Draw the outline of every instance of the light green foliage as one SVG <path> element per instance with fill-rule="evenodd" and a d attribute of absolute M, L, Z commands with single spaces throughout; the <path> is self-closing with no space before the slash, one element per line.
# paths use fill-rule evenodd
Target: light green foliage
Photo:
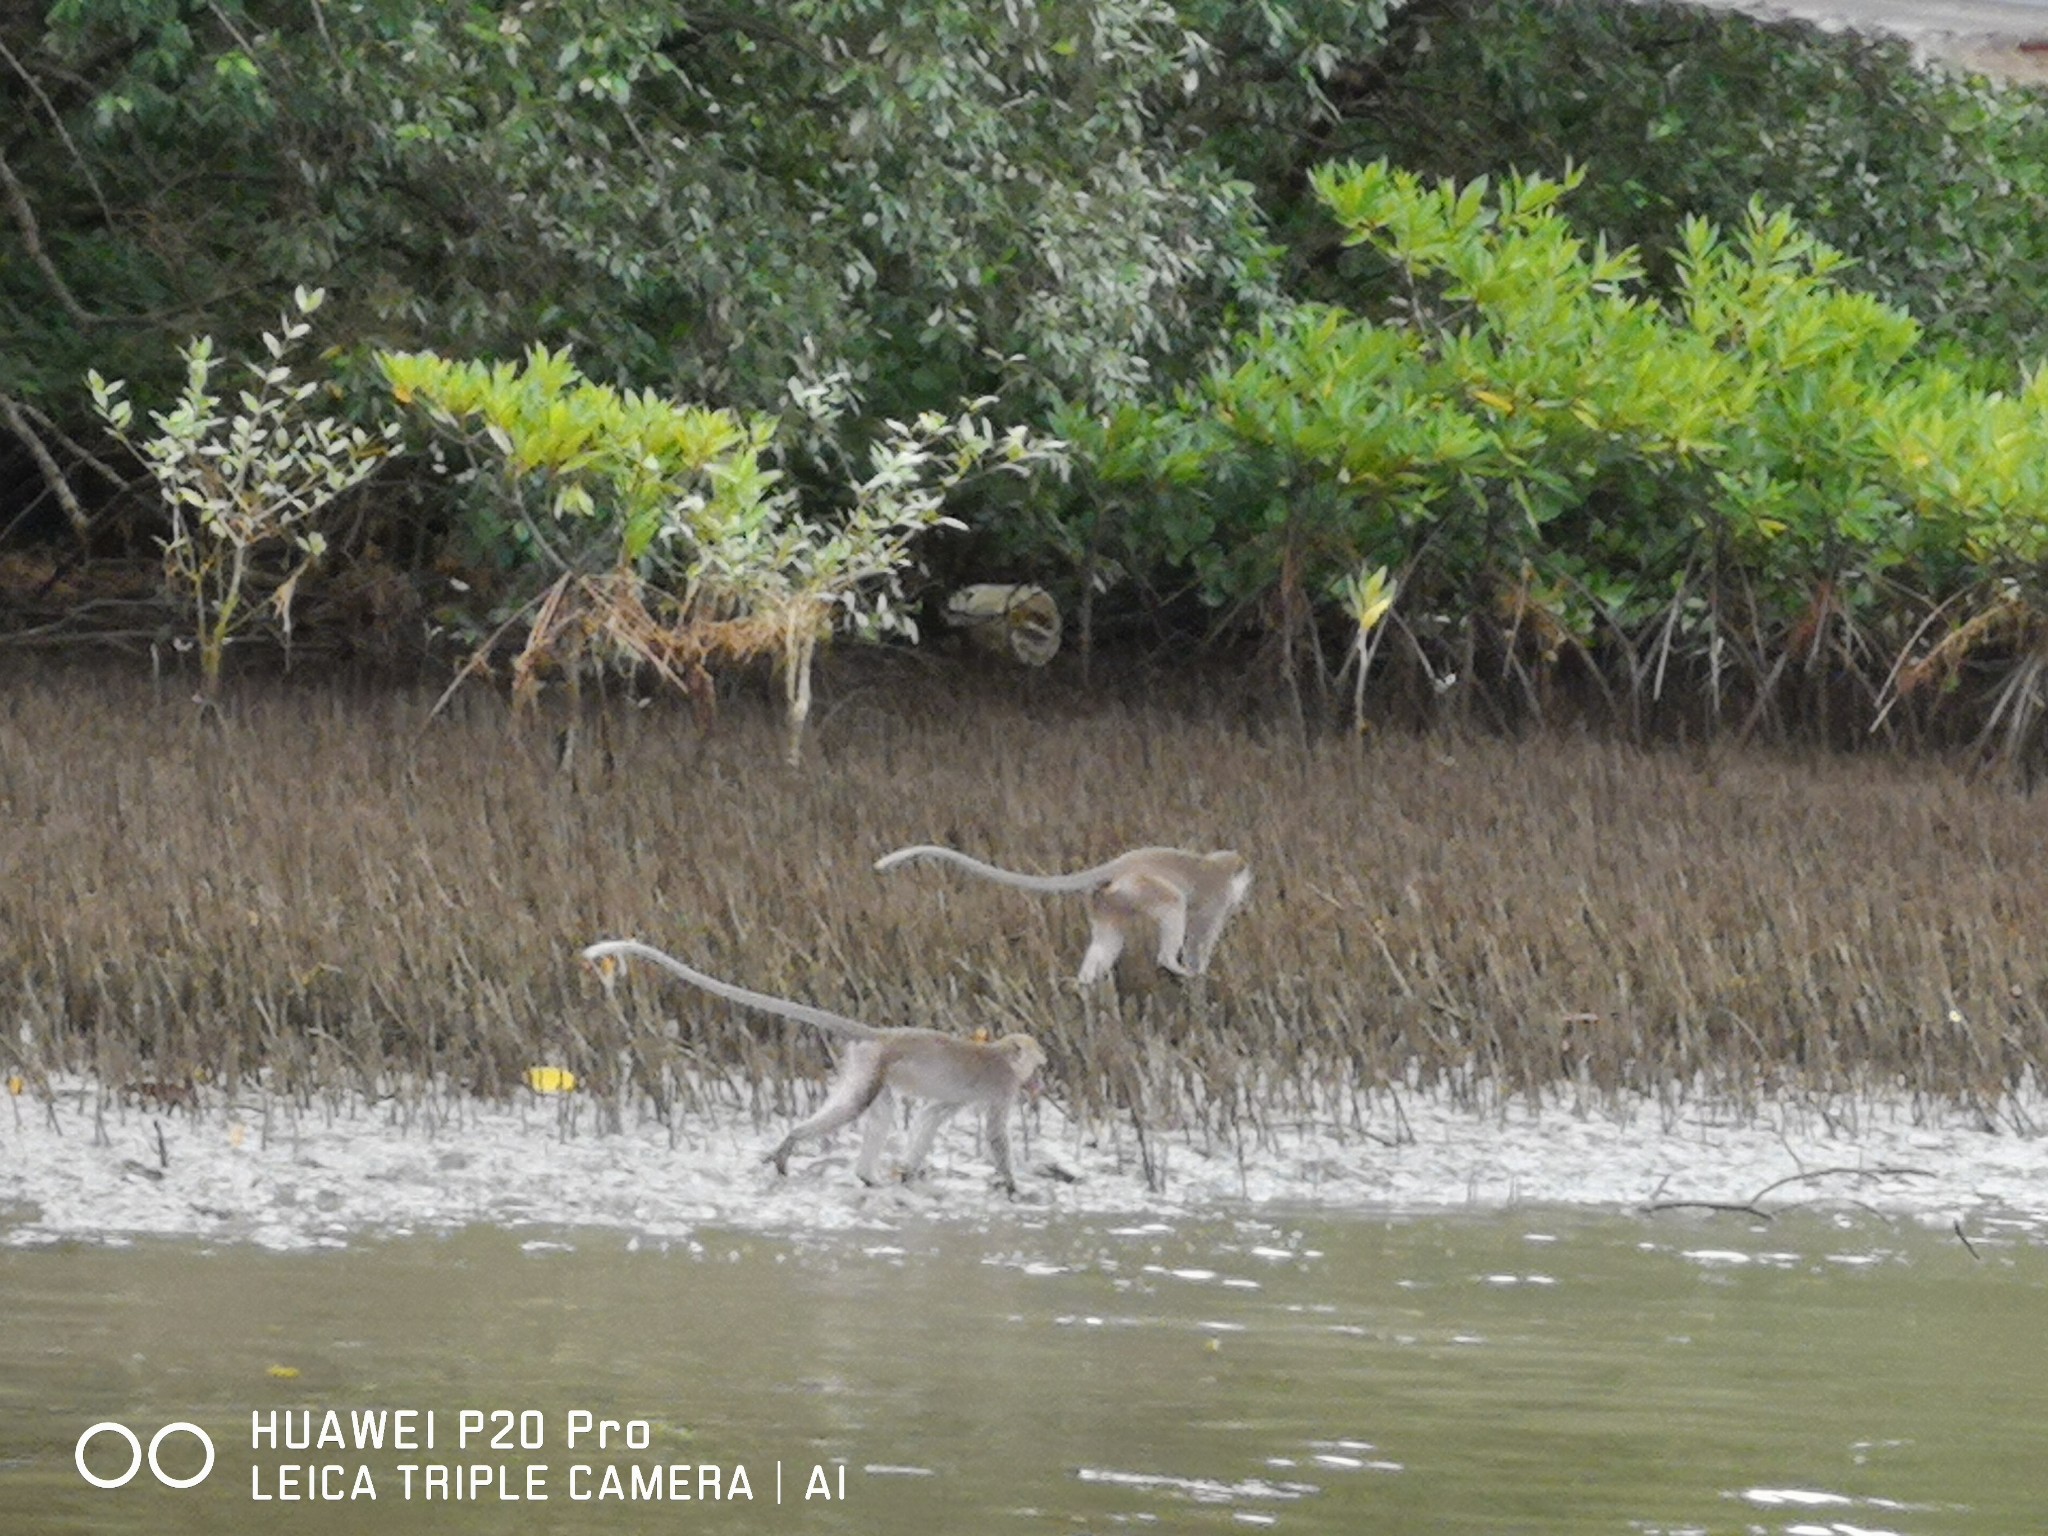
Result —
<path fill-rule="evenodd" d="M 763 468 L 759 456 L 774 434 L 772 422 L 670 400 L 653 391 L 621 390 L 584 379 L 567 352 L 534 346 L 521 364 L 451 361 L 430 353 L 380 353 L 377 361 L 400 404 L 419 404 L 447 427 L 473 427 L 496 450 L 514 484 L 533 478 L 548 487 L 554 521 L 593 527 L 610 560 L 635 563 L 660 544 L 697 551 L 764 520 L 773 473 Z M 578 558 L 587 555 L 590 535 L 569 532 L 567 548 Z"/>
<path fill-rule="evenodd" d="M 776 439 L 773 423 L 591 382 L 562 353 L 535 346 L 521 365 L 449 361 L 429 353 L 383 354 L 377 359 L 395 395 L 490 453 L 503 467 L 506 496 L 537 534 L 530 543 L 547 584 L 523 605 L 528 627 L 514 676 L 521 695 L 531 694 L 545 665 L 575 666 L 592 643 L 602 658 L 648 664 L 701 700 L 708 697 L 709 665 L 768 656 L 782 667 L 789 712 L 791 760 L 797 759 L 810 704 L 813 657 L 835 622 L 865 637 L 916 631 L 899 599 L 918 536 L 949 521 L 942 510 L 947 494 L 977 472 L 1023 472 L 1062 461 L 1063 445 L 1018 427 L 1000 431 L 981 414 L 993 401 L 975 401 L 954 419 L 928 412 L 909 425 L 890 422 L 839 517 L 812 517 L 762 458 Z M 829 386 L 798 385 L 800 410 L 827 418 L 836 406 Z M 535 518 L 527 492 L 539 489 L 545 517 Z"/>
<path fill-rule="evenodd" d="M 397 435 L 395 425 L 376 437 L 308 406 L 321 386 L 295 377 L 288 354 L 311 331 L 307 320 L 325 296 L 301 287 L 274 332 L 263 334 L 267 360 L 244 364 L 252 382 L 228 401 L 213 385 L 217 360 L 211 337 L 197 337 L 184 348 L 185 386 L 172 410 L 149 413 L 157 434 L 136 441 L 133 409 L 122 382 L 87 376 L 95 408 L 110 430 L 139 455 L 154 479 L 167 514 L 168 532 L 161 538 L 166 584 L 174 600 L 191 611 L 206 700 L 216 701 L 226 647 L 235 636 L 272 616 L 289 643 L 293 599 L 299 579 L 327 548 L 319 517 L 334 501 L 373 472 Z"/>
<path fill-rule="evenodd" d="M 1962 591 L 1990 590 L 2005 621 L 1943 643 L 1952 651 L 2012 632 L 2012 594 L 2043 554 L 2041 509 L 2048 501 L 2048 383 L 2037 373 L 2016 396 L 1982 390 L 1920 352 L 1920 329 L 1907 314 L 1838 283 L 1844 259 L 1784 214 L 1753 205 L 1732 235 L 1696 219 L 1682 229 L 1671 305 L 1645 294 L 1637 254 L 1579 240 L 1558 207 L 1579 176 L 1435 184 L 1380 163 L 1324 168 L 1314 182 L 1350 243 L 1368 247 L 1393 270 L 1398 298 L 1381 321 L 1315 306 L 1260 326 L 1204 384 L 1149 421 L 1110 420 L 1088 441 L 1098 476 L 1180 488 L 1150 501 L 1140 531 L 1195 567 L 1218 603 L 1277 596 L 1263 611 L 1297 623 L 1308 593 L 1334 587 L 1355 610 L 1360 565 L 1386 564 L 1402 572 L 1396 622 L 1428 675 L 1465 677 L 1489 658 L 1540 708 L 1544 677 L 1564 653 L 1624 655 L 1626 677 L 1653 693 L 1674 659 L 1704 677 L 1717 710 L 1730 673 L 1754 709 L 1771 708 L 1790 661 L 1858 682 L 1874 719 L 1885 687 L 1924 674 L 1927 657 L 1896 665 L 1923 615 Z"/>
<path fill-rule="evenodd" d="M 1362 733 L 1368 725 L 1365 709 L 1366 685 L 1377 643 L 1376 634 L 1398 596 L 1398 582 L 1391 579 L 1387 566 L 1364 567 L 1333 582 L 1332 593 L 1356 624 L 1348 664 L 1352 666 L 1354 678 L 1353 711 L 1354 729 Z"/>

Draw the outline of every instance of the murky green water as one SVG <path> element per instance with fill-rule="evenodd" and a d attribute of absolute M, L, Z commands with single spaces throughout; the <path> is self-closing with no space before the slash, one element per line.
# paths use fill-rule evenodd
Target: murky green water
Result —
<path fill-rule="evenodd" d="M 1867 1220 L 1641 1221 L 1517 1212 L 1506 1217 L 1186 1226 L 933 1227 L 862 1239 L 717 1237 L 663 1251 L 582 1233 L 554 1245 L 492 1231 L 291 1256 L 177 1245 L 0 1252 L 0 1529 L 17 1536 L 64 1531 L 867 1531 L 950 1532 L 1277 1529 L 1296 1532 L 2023 1533 L 2048 1529 L 2048 1254 L 2024 1242 L 1967 1249 L 1950 1235 Z M 79 1432 L 102 1419 L 127 1423 L 143 1445 L 167 1421 L 196 1421 L 218 1447 L 207 1481 L 172 1492 L 147 1470 L 118 1490 L 89 1487 L 72 1460 Z M 434 1449 L 290 1448 L 325 1413 L 385 1408 L 432 1412 Z M 200 1470 L 198 1441 L 178 1431 L 159 1450 L 171 1478 Z M 107 1432 L 91 1443 L 87 1468 L 117 1478 L 131 1457 Z M 282 1499 L 321 1483 L 338 1493 L 375 1485 L 377 1504 Z M 475 1500 L 427 1499 L 429 1476 L 475 1480 Z M 463 1409 L 483 1416 L 464 1447 Z M 730 1497 L 740 1467 L 752 1498 Z M 568 1443 L 575 1410 L 592 1425 Z"/>

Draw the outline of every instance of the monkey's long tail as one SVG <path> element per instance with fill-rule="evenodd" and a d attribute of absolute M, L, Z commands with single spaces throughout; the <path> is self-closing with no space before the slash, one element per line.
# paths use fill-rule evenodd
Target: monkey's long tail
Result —
<path fill-rule="evenodd" d="M 1034 876 L 1001 868 L 940 845 L 915 845 L 894 851 L 876 861 L 874 869 L 882 873 L 906 863 L 928 859 L 948 862 L 985 878 L 1028 891 L 1043 893 L 1071 893 L 1089 890 L 1112 878 L 1128 854 L 1081 872 L 1050 876 Z"/>
<path fill-rule="evenodd" d="M 698 971 L 657 948 L 632 940 L 608 940 L 591 944 L 580 952 L 587 963 L 617 955 L 632 955 L 652 961 L 678 977 L 721 998 L 819 1028 L 827 1032 L 854 1039 L 874 1039 L 881 1033 L 874 1027 L 848 1017 L 738 987 Z"/>

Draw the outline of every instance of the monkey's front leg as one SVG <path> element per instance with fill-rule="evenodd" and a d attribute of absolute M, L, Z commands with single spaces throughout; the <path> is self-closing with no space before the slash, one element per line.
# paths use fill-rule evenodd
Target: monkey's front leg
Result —
<path fill-rule="evenodd" d="M 1182 894 L 1169 888 L 1151 905 L 1151 912 L 1157 927 L 1157 963 L 1161 968 L 1179 976 L 1187 977 L 1195 973 L 1183 964 L 1182 955 L 1188 915 L 1186 900 Z"/>
<path fill-rule="evenodd" d="M 985 1116 L 985 1133 L 991 1158 L 998 1176 L 998 1184 L 1012 1201 L 1018 1197 L 1018 1191 L 1013 1171 L 1009 1135 L 1010 1104 L 1006 1101 L 990 1107 Z"/>

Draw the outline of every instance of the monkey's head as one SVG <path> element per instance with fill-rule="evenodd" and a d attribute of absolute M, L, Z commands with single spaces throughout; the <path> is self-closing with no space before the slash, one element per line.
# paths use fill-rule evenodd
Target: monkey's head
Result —
<path fill-rule="evenodd" d="M 1229 877 L 1229 900 L 1232 908 L 1242 906 L 1248 898 L 1252 877 L 1252 873 L 1246 860 L 1237 852 L 1225 850 L 1206 855 L 1206 862 L 1217 871 Z"/>
<path fill-rule="evenodd" d="M 996 1042 L 997 1047 L 1008 1057 L 1016 1081 L 1022 1085 L 1032 1080 L 1047 1062 L 1046 1053 L 1034 1037 L 1023 1033 L 1010 1033 Z"/>

